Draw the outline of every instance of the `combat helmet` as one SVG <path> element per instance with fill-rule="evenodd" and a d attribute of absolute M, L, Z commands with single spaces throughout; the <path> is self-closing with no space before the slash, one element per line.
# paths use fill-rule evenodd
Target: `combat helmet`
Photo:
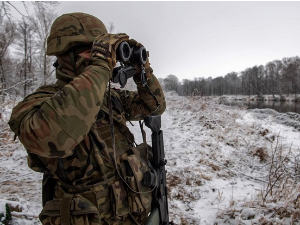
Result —
<path fill-rule="evenodd" d="M 79 45 L 91 45 L 93 42 L 96 36 L 107 32 L 106 28 L 102 21 L 95 17 L 91 15 L 84 13 L 71 13 L 67 14 L 64 14 L 56 19 L 53 23 L 50 32 L 50 34 L 47 39 L 47 46 L 46 55 L 58 55 L 62 54 L 66 52 L 73 47 Z"/>

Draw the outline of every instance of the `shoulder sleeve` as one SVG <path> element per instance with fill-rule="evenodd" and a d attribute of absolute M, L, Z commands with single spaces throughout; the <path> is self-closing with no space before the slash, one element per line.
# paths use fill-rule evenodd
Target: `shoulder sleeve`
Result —
<path fill-rule="evenodd" d="M 152 74 L 147 81 L 148 88 L 143 86 L 139 81 L 135 80 L 137 87 L 138 91 L 127 91 L 125 90 L 119 91 L 121 100 L 124 108 L 127 114 L 127 119 L 132 121 L 137 120 L 141 120 L 145 116 L 152 114 L 157 114 L 161 115 L 166 109 L 166 104 L 164 94 L 160 84 L 154 74 Z M 152 96 L 151 91 L 153 94 Z M 157 98 L 157 103 L 156 101 Z"/>
<path fill-rule="evenodd" d="M 25 148 L 30 152 L 44 157 L 53 158 L 63 158 L 72 154 L 75 146 L 82 141 L 89 131 L 92 125 L 95 121 L 96 116 L 99 111 L 110 75 L 110 70 L 103 60 L 103 67 L 100 62 L 98 66 L 88 66 L 84 71 L 60 91 L 44 94 L 38 92 L 32 95 L 20 103 L 13 109 L 9 124 L 11 128 L 18 136 Z"/>

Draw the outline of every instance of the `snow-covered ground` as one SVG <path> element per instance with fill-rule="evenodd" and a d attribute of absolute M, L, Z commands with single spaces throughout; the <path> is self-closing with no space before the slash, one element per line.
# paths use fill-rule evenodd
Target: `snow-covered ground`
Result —
<path fill-rule="evenodd" d="M 295 200 L 293 205 L 288 205 L 288 199 L 275 201 L 272 197 L 277 189 L 285 190 L 281 183 L 275 182 L 268 176 L 276 165 L 278 152 L 289 156 L 284 159 L 290 159 L 295 163 L 291 164 L 285 160 L 279 161 L 290 167 L 297 173 L 298 163 L 297 158 L 300 148 L 300 132 L 294 127 L 289 125 L 299 122 L 299 117 L 289 117 L 289 123 L 281 122 L 286 120 L 283 114 L 272 113 L 262 110 L 246 110 L 242 108 L 225 106 L 218 103 L 218 98 L 202 97 L 180 97 L 170 93 L 166 93 L 167 109 L 162 118 L 162 129 L 164 133 L 165 152 L 168 163 L 166 167 L 169 193 L 169 204 L 170 218 L 177 224 L 262 224 L 266 221 L 279 224 L 291 224 L 291 220 L 285 216 L 276 214 L 276 209 L 285 207 L 295 212 L 300 209 L 297 194 L 299 183 L 295 182 L 294 190 L 284 195 Z M 7 127 L 0 127 L 0 205 L 6 202 L 15 207 L 12 224 L 39 224 L 37 217 L 41 208 L 41 175 L 31 171 L 27 168 L 26 153 L 18 141 L 13 142 L 13 136 Z M 1 109 L 0 125 L 6 124 L 11 109 L 11 105 Z M 129 126 L 140 143 L 142 139 L 138 123 L 134 123 L 133 127 Z M 146 128 L 148 142 L 151 143 L 150 130 Z M 272 195 L 269 190 L 268 183 L 273 184 Z M 289 213 L 295 218 L 296 213 Z"/>

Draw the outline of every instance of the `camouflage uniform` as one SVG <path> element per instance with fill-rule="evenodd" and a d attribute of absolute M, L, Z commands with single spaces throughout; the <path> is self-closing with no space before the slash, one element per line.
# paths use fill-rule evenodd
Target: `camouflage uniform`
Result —
<path fill-rule="evenodd" d="M 36 171 L 44 173 L 43 188 L 43 209 L 40 215 L 41 222 L 48 225 L 55 224 L 143 224 L 148 214 L 151 210 L 151 195 L 149 188 L 142 186 L 142 176 L 148 169 L 145 157 L 145 148 L 144 144 L 134 147 L 133 136 L 126 125 L 127 120 L 140 120 L 157 109 L 156 103 L 149 90 L 140 83 L 138 77 L 134 77 L 137 87 L 137 91 L 130 91 L 111 89 L 111 96 L 115 143 L 115 156 L 112 148 L 111 131 L 109 121 L 109 96 L 107 87 L 111 74 L 111 69 L 106 60 L 99 57 L 93 57 L 82 67 L 79 75 L 75 75 L 67 69 L 57 68 L 56 75 L 58 79 L 57 84 L 43 86 L 14 107 L 9 124 L 28 152 L 28 166 Z M 166 106 L 163 92 L 157 78 L 153 75 L 151 69 L 147 84 L 160 104 L 157 113 L 162 115 Z M 116 172 L 115 157 L 122 180 Z M 144 193 L 135 193 L 135 191 Z"/>

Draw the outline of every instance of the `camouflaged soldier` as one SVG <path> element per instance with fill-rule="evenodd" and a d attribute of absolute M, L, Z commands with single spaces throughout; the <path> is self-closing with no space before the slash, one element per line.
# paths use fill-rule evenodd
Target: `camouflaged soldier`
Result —
<path fill-rule="evenodd" d="M 142 46 L 134 40 L 129 40 L 127 34 L 108 34 L 105 27 L 101 21 L 95 17 L 84 13 L 70 13 L 58 17 L 52 25 L 51 32 L 47 40 L 47 54 L 57 56 L 56 69 L 57 83 L 43 86 L 14 107 L 9 124 L 28 152 L 28 166 L 36 171 L 44 173 L 43 186 L 43 209 L 40 215 L 41 222 L 48 225 L 55 224 L 144 224 L 148 214 L 151 210 L 151 190 L 142 185 L 142 175 L 149 169 L 144 156 L 145 145 L 135 146 L 133 136 L 125 124 L 127 120 L 140 120 L 145 116 L 153 113 L 162 114 L 166 106 L 163 92 L 157 79 L 153 74 L 148 62 L 146 63 L 147 81 L 148 89 L 142 85 L 138 74 L 134 75 L 134 80 L 138 91 L 130 91 L 111 89 L 107 88 L 113 69 L 116 64 L 116 56 L 115 52 L 120 42 L 126 41 L 133 46 Z M 112 130 L 110 124 L 114 126 L 114 139 L 111 135 Z M 154 95 L 158 102 L 151 96 L 149 88 Z M 135 65 L 139 71 L 139 65 Z"/>

